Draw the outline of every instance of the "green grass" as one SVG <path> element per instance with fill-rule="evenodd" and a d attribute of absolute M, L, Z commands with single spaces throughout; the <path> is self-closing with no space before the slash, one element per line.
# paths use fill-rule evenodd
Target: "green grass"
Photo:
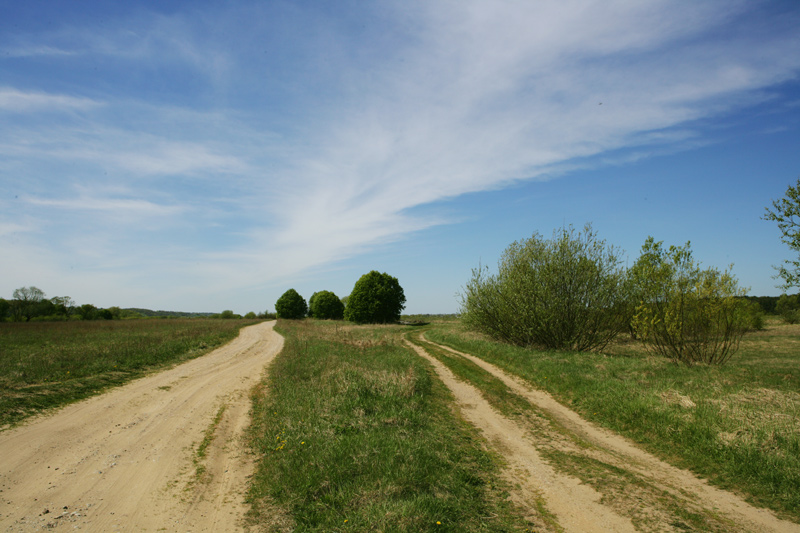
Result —
<path fill-rule="evenodd" d="M 611 348 L 612 354 L 541 352 L 500 344 L 467 332 L 455 324 L 440 324 L 425 334 L 430 340 L 476 355 L 546 390 L 586 418 L 627 436 L 675 464 L 692 470 L 721 487 L 740 492 L 757 505 L 769 507 L 794 520 L 800 520 L 800 335 L 800 328 L 769 322 L 767 330 L 744 337 L 740 350 L 726 365 L 689 367 L 674 364 L 662 358 L 645 355 L 641 344 L 623 343 Z"/>
<path fill-rule="evenodd" d="M 279 330 L 286 338 L 284 349 L 271 366 L 268 378 L 254 394 L 252 443 L 260 460 L 249 497 L 254 506 L 252 520 L 273 530 L 318 531 L 523 531 L 531 525 L 515 515 L 498 480 L 499 459 L 485 451 L 476 431 L 454 415 L 451 394 L 434 375 L 430 366 L 401 343 L 400 333 L 414 329 L 395 326 L 344 326 L 340 323 L 308 321 L 279 321 Z"/>
<path fill-rule="evenodd" d="M 118 385 L 157 369 L 202 355 L 236 337 L 240 328 L 257 321 L 194 319 L 148 320 L 0 323 L 0 427 L 14 424 L 36 413 L 88 397 L 109 387 Z"/>

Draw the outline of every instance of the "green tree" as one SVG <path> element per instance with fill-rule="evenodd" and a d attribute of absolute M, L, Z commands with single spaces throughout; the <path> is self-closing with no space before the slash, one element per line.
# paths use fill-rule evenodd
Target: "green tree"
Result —
<path fill-rule="evenodd" d="M 353 290 L 348 298 L 344 313 L 344 318 L 349 321 L 360 323 L 389 323 L 398 321 L 405 306 L 406 299 L 402 288 L 397 279 L 386 273 L 380 273 L 374 270 L 362 276 L 356 283 Z"/>
<path fill-rule="evenodd" d="M 773 201 L 772 209 L 766 207 L 766 213 L 762 219 L 776 222 L 782 234 L 781 239 L 789 248 L 798 253 L 798 260 L 786 260 L 783 265 L 776 267 L 778 271 L 778 277 L 783 279 L 783 288 L 800 287 L 800 178 L 797 183 L 788 187 L 784 198 Z"/>
<path fill-rule="evenodd" d="M 328 319 L 341 320 L 344 315 L 345 306 L 337 296 L 332 291 L 322 291 L 314 293 L 309 301 L 309 316 L 319 319 Z"/>
<path fill-rule="evenodd" d="M 56 312 L 57 314 L 62 315 L 68 317 L 74 313 L 76 304 L 72 298 L 68 296 L 63 296 L 61 297 L 54 297 L 50 299 L 51 303 L 55 306 Z"/>
<path fill-rule="evenodd" d="M 275 305 L 277 317 L 281 319 L 301 319 L 305 317 L 308 311 L 308 307 L 306 302 L 301 295 L 292 288 L 284 293 L 277 301 Z"/>
<path fill-rule="evenodd" d="M 315 300 L 319 293 L 320 292 L 314 292 L 308 301 L 308 316 L 314 318 L 314 304 Z"/>
<path fill-rule="evenodd" d="M 629 273 L 630 282 L 636 287 L 635 293 L 639 297 L 632 323 L 638 337 L 644 340 L 653 351 L 668 358 L 691 365 L 695 363 L 722 364 L 738 349 L 740 339 L 750 326 L 746 300 L 741 298 L 746 291 L 740 288 L 736 279 L 729 270 L 722 272 L 713 268 L 702 269 L 693 259 L 689 243 L 681 247 L 671 246 L 666 249 L 650 236 L 643 245 L 641 254 Z"/>
<path fill-rule="evenodd" d="M 775 308 L 776 313 L 780 315 L 784 321 L 789 324 L 796 324 L 800 319 L 800 294 L 792 295 L 782 294 L 777 301 Z"/>
<path fill-rule="evenodd" d="M 91 304 L 84 304 L 77 308 L 77 312 L 82 320 L 93 320 L 97 318 L 97 314 L 98 310 L 97 307 Z"/>
<path fill-rule="evenodd" d="M 0 298 L 0 322 L 4 321 L 8 313 L 11 306 L 10 302 L 2 298 Z"/>
<path fill-rule="evenodd" d="M 623 291 L 624 273 L 617 250 L 598 238 L 589 224 L 580 232 L 571 227 L 555 231 L 550 241 L 535 233 L 531 238 L 513 243 L 505 250 L 498 264 L 498 273 L 493 275 L 486 267 L 477 267 L 461 293 L 461 314 L 465 325 L 502 341 L 521 346 L 534 346 L 547 349 L 583 351 L 602 348 L 626 326 Z"/>
<path fill-rule="evenodd" d="M 42 290 L 34 286 L 22 287 L 14 290 L 13 295 L 14 299 L 11 304 L 11 310 L 12 318 L 17 321 L 23 320 L 28 321 L 34 316 L 38 304 L 44 300 L 45 294 Z"/>

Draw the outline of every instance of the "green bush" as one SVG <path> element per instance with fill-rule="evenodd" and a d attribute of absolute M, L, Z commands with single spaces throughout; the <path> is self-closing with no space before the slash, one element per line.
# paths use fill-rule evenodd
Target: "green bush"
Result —
<path fill-rule="evenodd" d="M 760 331 L 764 329 L 765 325 L 765 314 L 761 306 L 758 302 L 750 300 L 744 300 L 740 302 L 741 306 L 741 310 L 744 314 L 746 318 L 748 329 L 752 331 Z"/>
<path fill-rule="evenodd" d="M 339 298 L 332 291 L 321 291 L 313 294 L 309 301 L 309 316 L 319 319 L 326 319 L 341 320 L 344 316 L 344 305 Z"/>
<path fill-rule="evenodd" d="M 547 240 L 537 233 L 528 239 L 512 243 L 504 252 L 499 262 L 497 275 L 490 274 L 487 268 L 477 267 L 461 295 L 461 311 L 464 322 L 470 327 L 505 342 L 524 347 L 533 346 L 547 349 L 580 351 L 602 348 L 626 326 L 624 290 L 624 273 L 617 250 L 599 239 L 588 224 L 581 232 L 571 227 L 555 231 L 552 239 Z"/>
<path fill-rule="evenodd" d="M 301 319 L 305 317 L 308 311 L 308 307 L 305 300 L 293 288 L 286 291 L 277 301 L 275 305 L 277 318 L 286 319 Z"/>
<path fill-rule="evenodd" d="M 374 270 L 362 276 L 356 283 L 352 292 L 348 298 L 344 314 L 346 320 L 358 323 L 391 323 L 399 320 L 406 301 L 404 292 L 397 279 L 386 273 L 380 273 Z"/>
<path fill-rule="evenodd" d="M 777 301 L 775 308 L 775 312 L 780 315 L 785 323 L 790 324 L 796 324 L 800 319 L 800 295 L 792 295 L 782 294 Z"/>
<path fill-rule="evenodd" d="M 722 364 L 737 350 L 740 339 L 750 325 L 743 295 L 745 291 L 739 288 L 737 280 L 729 271 L 721 272 L 715 268 L 701 269 L 693 260 L 689 242 L 682 247 L 670 246 L 668 250 L 650 236 L 643 246 L 641 255 L 629 272 L 630 281 L 638 298 L 633 324 L 637 336 L 646 342 L 656 353 L 690 365 L 694 363 Z"/>

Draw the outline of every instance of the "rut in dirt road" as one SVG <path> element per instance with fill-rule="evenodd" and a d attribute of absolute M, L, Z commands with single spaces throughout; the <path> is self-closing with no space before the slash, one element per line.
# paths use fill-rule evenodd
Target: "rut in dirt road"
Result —
<path fill-rule="evenodd" d="M 241 436 L 249 422 L 249 390 L 259 381 L 266 366 L 282 348 L 283 338 L 273 331 L 273 321 L 243 328 L 236 340 L 208 354 L 171 369 L 135 381 L 107 393 L 67 407 L 51 415 L 0 434 L 0 528 L 4 531 L 38 531 L 59 526 L 94 531 L 241 531 L 245 508 L 244 499 L 247 477 L 253 469 Z M 196 452 L 201 442 L 207 443 L 201 458 Z"/>
<path fill-rule="evenodd" d="M 551 516 L 550 523 L 540 523 L 543 530 L 575 532 L 656 531 L 683 531 L 800 532 L 800 525 L 779 519 L 769 510 L 755 508 L 734 494 L 712 487 L 689 472 L 674 467 L 643 451 L 619 435 L 591 424 L 544 392 L 533 388 L 527 383 L 476 357 L 418 337 L 410 346 L 420 355 L 430 361 L 439 376 L 455 395 L 465 419 L 482 430 L 488 441 L 507 461 L 506 476 L 514 487 L 511 498 L 532 516 L 541 515 L 542 506 Z M 438 358 L 425 350 L 424 345 L 466 360 L 505 384 L 511 392 L 527 400 L 532 410 L 542 414 L 534 425 L 522 419 L 510 419 L 493 408 L 477 388 L 459 378 Z"/>

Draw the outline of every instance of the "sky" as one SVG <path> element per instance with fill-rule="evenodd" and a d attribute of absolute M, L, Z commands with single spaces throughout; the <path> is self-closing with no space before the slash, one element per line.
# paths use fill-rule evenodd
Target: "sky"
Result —
<path fill-rule="evenodd" d="M 800 177 L 800 2 L 750 0 L 551 0 L 203 1 L 113 2 L 61 0 L 0 0 L 0 297 L 11 298 L 14 288 L 34 285 L 50 296 L 70 296 L 79 304 L 203 312 L 272 310 L 282 292 L 293 287 L 307 299 L 320 289 L 347 296 L 360 276 L 374 269 L 397 277 L 407 296 L 406 313 L 453 313 L 459 310 L 459 293 L 479 263 L 494 269 L 503 250 L 514 241 L 590 223 L 600 238 L 622 250 L 625 264 L 633 264 L 648 235 L 668 245 L 689 242 L 703 267 L 729 267 L 752 295 L 780 295 L 773 266 L 793 257 L 774 222 L 763 221 L 764 210 Z"/>

